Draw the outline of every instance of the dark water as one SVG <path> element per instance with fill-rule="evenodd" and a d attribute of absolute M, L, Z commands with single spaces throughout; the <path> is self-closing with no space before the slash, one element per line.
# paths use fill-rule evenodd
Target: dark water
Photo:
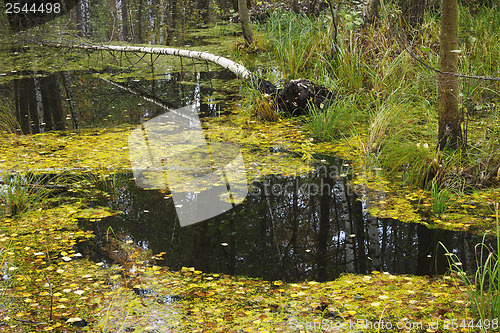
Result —
<path fill-rule="evenodd" d="M 474 245 L 482 239 L 469 233 L 429 229 L 421 225 L 404 223 L 391 219 L 377 219 L 363 212 L 363 202 L 349 189 L 345 162 L 331 157 L 328 168 L 321 166 L 312 174 L 295 177 L 271 176 L 253 183 L 245 201 L 232 210 L 200 223 L 185 227 L 179 225 L 173 201 L 162 192 L 138 188 L 129 174 L 119 175 L 110 199 L 102 202 L 114 209 L 121 210 L 123 214 L 96 222 L 82 222 L 84 227 L 93 230 L 97 237 L 93 245 L 88 244 L 81 250 L 96 260 L 112 263 L 108 256 L 94 249 L 104 246 L 109 225 L 120 240 L 130 240 L 154 253 L 167 252 L 162 263 L 177 271 L 183 266 L 192 266 L 203 271 L 251 276 L 271 280 L 280 279 L 289 281 L 334 279 L 344 272 L 367 273 L 373 270 L 424 275 L 446 272 L 448 263 L 438 242 L 442 242 L 461 259 L 465 269 L 475 268 Z"/>
<path fill-rule="evenodd" d="M 71 130 L 81 128 L 116 126 L 126 124 L 137 124 L 146 119 L 152 118 L 170 109 L 175 109 L 187 105 L 195 104 L 200 117 L 212 117 L 230 113 L 235 101 L 239 99 L 237 86 L 231 83 L 235 77 L 231 72 L 224 70 L 211 70 L 195 72 L 178 72 L 155 74 L 155 80 L 131 79 L 127 82 L 99 78 L 87 72 L 61 72 L 54 74 L 47 74 L 30 72 L 16 73 L 17 78 L 0 85 L 0 93 L 2 98 L 15 115 L 20 125 L 19 132 L 26 134 L 57 130 Z M 220 82 L 230 82 L 224 85 Z"/>
<path fill-rule="evenodd" d="M 102 187 L 111 197 L 99 203 L 124 212 L 120 215 L 97 222 L 81 222 L 84 227 L 94 230 L 97 237 L 92 243 L 87 243 L 81 252 L 96 260 L 111 263 L 112 259 L 104 252 L 109 226 L 120 240 L 130 240 L 154 253 L 166 252 L 162 263 L 176 270 L 184 266 L 193 266 L 200 270 L 258 277 L 270 280 L 279 279 L 290 281 L 334 279 L 344 272 L 365 273 L 375 270 L 396 273 L 425 274 L 444 273 L 448 267 L 446 258 L 440 249 L 439 241 L 459 256 L 466 270 L 474 268 L 474 245 L 482 240 L 471 234 L 431 229 L 415 224 L 407 224 L 391 219 L 377 219 L 365 213 L 365 198 L 348 189 L 348 163 L 333 157 L 325 158 L 326 162 L 311 174 L 292 177 L 270 176 L 255 180 L 250 186 L 250 192 L 243 203 L 220 215 L 205 221 L 185 227 L 180 226 L 174 202 L 163 192 L 156 190 L 144 190 L 136 185 L 131 174 L 117 174 L 114 186 Z M 231 73 L 215 71 L 157 74 L 154 80 L 132 79 L 126 82 L 100 79 L 89 73 L 63 72 L 41 76 L 34 72 L 17 73 L 18 77 L 0 85 L 1 98 L 15 113 L 23 133 L 37 133 L 46 131 L 143 123 L 170 110 L 193 104 L 201 117 L 217 117 L 226 112 L 240 98 Z"/>
<path fill-rule="evenodd" d="M 100 203 L 124 213 L 98 222 L 83 223 L 85 227 L 95 231 L 98 240 L 81 250 L 96 260 L 111 261 L 103 250 L 109 225 L 120 240 L 130 240 L 154 253 L 166 252 L 162 264 L 178 270 L 183 266 L 193 266 L 204 271 L 295 281 L 308 279 L 323 280 L 334 279 L 344 272 L 365 273 L 375 270 L 397 273 L 424 274 L 444 273 L 449 265 L 439 246 L 440 241 L 459 256 L 466 269 L 474 268 L 474 247 L 481 239 L 470 234 L 431 229 L 415 224 L 406 224 L 395 220 L 374 218 L 364 212 L 364 196 L 359 197 L 348 188 L 348 162 L 331 157 L 312 174 L 293 177 L 271 176 L 256 180 L 250 186 L 250 192 L 243 203 L 229 211 L 206 221 L 185 227 L 180 227 L 174 203 L 164 192 L 139 188 L 133 180 L 131 174 L 117 174 L 114 188 L 102 188 L 111 194 L 110 199 Z M 212 84 L 212 82 L 230 82 L 234 75 L 225 71 L 159 74 L 155 80 L 133 80 L 121 82 L 100 79 L 88 73 L 73 73 L 63 72 L 42 77 L 26 75 L 1 86 L 2 94 L 14 107 L 23 133 L 35 133 L 52 130 L 142 123 L 172 109 L 194 104 L 201 117 L 218 117 L 239 97 L 237 87 Z"/>

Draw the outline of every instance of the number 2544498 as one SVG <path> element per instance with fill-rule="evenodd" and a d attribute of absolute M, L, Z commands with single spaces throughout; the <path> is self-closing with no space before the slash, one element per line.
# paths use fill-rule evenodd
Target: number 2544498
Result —
<path fill-rule="evenodd" d="M 5 2 L 5 8 L 6 14 L 57 14 L 61 12 L 61 4 L 57 2 L 39 2 L 35 3 L 21 2 Z"/>

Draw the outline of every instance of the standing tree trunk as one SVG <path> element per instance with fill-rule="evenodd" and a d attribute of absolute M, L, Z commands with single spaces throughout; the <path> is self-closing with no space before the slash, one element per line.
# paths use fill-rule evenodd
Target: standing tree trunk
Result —
<path fill-rule="evenodd" d="M 128 10 L 129 12 L 128 4 L 127 0 L 121 0 L 121 3 L 122 7 L 121 11 L 122 19 L 121 17 L 122 27 L 122 33 L 121 40 L 126 41 L 128 41 L 130 37 L 129 26 L 129 21 L 128 14 L 129 16 Z"/>
<path fill-rule="evenodd" d="M 292 0 L 292 8 L 295 13 L 298 14 L 300 13 L 300 10 L 298 0 Z"/>
<path fill-rule="evenodd" d="M 457 0 L 442 0 L 442 7 L 441 29 L 440 40 L 440 73 L 438 79 L 438 107 L 439 111 L 438 128 L 438 149 L 442 150 L 447 149 L 454 149 L 458 148 L 462 141 L 461 120 L 458 108 L 458 77 L 448 73 L 457 73 L 458 63 L 458 4 Z"/>
<path fill-rule="evenodd" d="M 136 42 L 138 43 L 142 43 L 142 28 L 143 14 L 144 0 L 139 0 L 139 5 L 137 15 L 137 21 L 136 19 L 137 25 L 137 29 Z"/>
<path fill-rule="evenodd" d="M 81 35 L 86 37 L 90 35 L 90 16 L 89 11 L 90 1 L 88 0 L 80 0 L 76 5 L 77 27 L 81 34 Z"/>
<path fill-rule="evenodd" d="M 242 25 L 243 34 L 245 39 L 245 41 L 248 46 L 252 44 L 254 40 L 253 37 L 253 32 L 250 23 L 248 8 L 246 4 L 246 0 L 238 0 L 239 13 L 240 21 Z"/>

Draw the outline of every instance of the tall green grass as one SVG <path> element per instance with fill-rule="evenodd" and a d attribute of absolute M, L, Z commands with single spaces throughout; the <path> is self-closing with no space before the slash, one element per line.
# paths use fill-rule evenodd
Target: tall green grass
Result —
<path fill-rule="evenodd" d="M 500 311 L 500 236 L 499 213 L 499 207 L 497 203 L 495 208 L 496 214 L 496 250 L 490 248 L 486 245 L 484 235 L 482 243 L 476 245 L 475 251 L 477 264 L 476 271 L 473 276 L 469 276 L 463 269 L 460 259 L 454 254 L 449 252 L 443 244 L 441 244 L 447 253 L 451 271 L 457 274 L 466 286 L 469 300 L 477 320 L 482 324 L 479 328 L 482 333 L 490 332 L 491 327 L 494 319 L 498 323 Z"/>
<path fill-rule="evenodd" d="M 356 119 L 360 112 L 358 103 L 354 97 L 356 96 L 348 96 L 348 97 L 335 101 L 325 103 L 324 108 L 320 109 L 311 104 L 309 108 L 308 119 L 306 120 L 307 125 L 313 136 L 321 141 L 330 141 L 341 138 L 353 126 L 352 122 Z"/>
<path fill-rule="evenodd" d="M 253 117 L 260 120 L 269 121 L 276 121 L 281 117 L 281 113 L 273 97 L 259 92 L 257 87 L 251 84 L 242 87 L 242 92 L 246 97 L 242 104 L 242 115 L 249 117 Z"/>
<path fill-rule="evenodd" d="M 18 124 L 13 112 L 10 112 L 9 107 L 4 104 L 0 105 L 0 133 L 2 132 L 7 133 L 11 133 L 15 132 L 15 131 L 18 126 Z"/>
<path fill-rule="evenodd" d="M 451 202 L 453 195 L 451 191 L 447 187 L 441 188 L 438 184 L 437 178 L 433 178 L 431 182 L 432 209 L 434 216 L 439 217 L 447 212 L 448 212 Z"/>
<path fill-rule="evenodd" d="M 262 27 L 268 37 L 271 45 L 273 58 L 272 61 L 276 62 L 281 68 L 282 73 L 289 79 L 296 79 L 302 77 L 310 76 L 311 72 L 320 71 L 323 63 L 331 61 L 332 57 L 336 53 L 337 48 L 333 41 L 334 33 L 333 23 L 329 17 L 321 15 L 322 16 L 312 18 L 302 14 L 298 15 L 288 11 L 271 13 L 267 23 Z"/>

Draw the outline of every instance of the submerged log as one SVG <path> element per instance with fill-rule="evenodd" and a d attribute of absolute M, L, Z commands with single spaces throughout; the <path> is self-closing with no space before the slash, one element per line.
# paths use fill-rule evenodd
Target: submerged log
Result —
<path fill-rule="evenodd" d="M 42 43 L 43 46 L 62 48 L 68 48 L 90 50 L 97 50 L 154 54 L 161 54 L 170 55 L 208 61 L 227 69 L 243 80 L 251 82 L 256 85 L 261 93 L 268 94 L 274 98 L 277 106 L 284 114 L 293 116 L 305 114 L 310 106 L 313 105 L 319 109 L 323 109 L 325 100 L 334 100 L 336 97 L 328 88 L 314 83 L 309 80 L 300 79 L 290 81 L 283 89 L 279 89 L 269 81 L 258 77 L 252 73 L 242 65 L 224 57 L 215 55 L 205 52 L 184 50 L 164 47 L 150 47 L 128 46 L 106 45 L 73 45 L 53 43 Z"/>

